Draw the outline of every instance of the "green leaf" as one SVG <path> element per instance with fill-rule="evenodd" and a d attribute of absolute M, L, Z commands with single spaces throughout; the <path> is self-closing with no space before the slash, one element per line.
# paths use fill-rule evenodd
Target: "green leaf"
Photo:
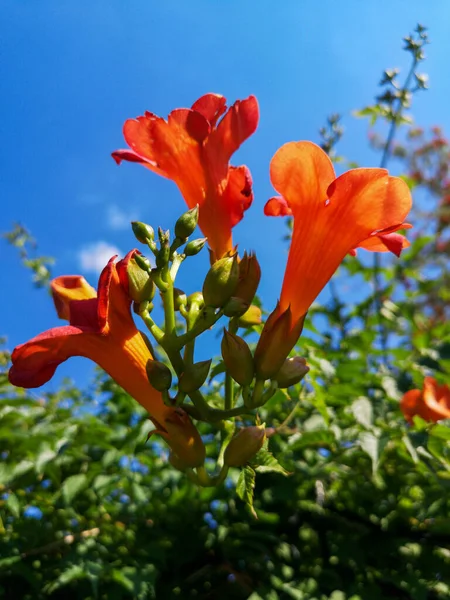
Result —
<path fill-rule="evenodd" d="M 136 502 L 140 504 L 146 503 L 148 500 L 148 495 L 145 488 L 137 483 L 133 482 L 131 485 L 131 489 L 133 497 Z"/>
<path fill-rule="evenodd" d="M 311 446 L 320 447 L 327 447 L 334 446 L 336 440 L 333 431 L 324 429 L 320 430 L 310 431 L 294 435 L 287 441 L 291 450 L 297 450 Z"/>
<path fill-rule="evenodd" d="M 16 563 L 20 562 L 22 559 L 20 555 L 16 556 L 13 556 L 7 557 L 0 559 L 0 570 L 3 569 L 7 569 Z"/>
<path fill-rule="evenodd" d="M 450 427 L 441 424 L 437 424 L 431 428 L 429 432 L 430 436 L 432 436 L 445 440 L 450 440 Z"/>
<path fill-rule="evenodd" d="M 13 516 L 17 518 L 20 516 L 20 504 L 18 499 L 16 495 L 12 493 L 10 493 L 5 503 L 7 507 Z"/>
<path fill-rule="evenodd" d="M 362 432 L 359 437 L 359 442 L 361 449 L 367 453 L 370 457 L 372 461 L 372 468 L 374 474 L 377 472 L 379 459 L 380 450 L 379 439 L 376 435 L 370 432 Z"/>
<path fill-rule="evenodd" d="M 355 418 L 360 424 L 367 428 L 371 427 L 373 423 L 373 411 L 372 404 L 368 398 L 362 397 L 355 401 L 352 405 L 352 411 Z"/>
<path fill-rule="evenodd" d="M 245 503 L 253 517 L 257 519 L 257 515 L 254 509 L 253 504 L 253 499 L 255 484 L 255 478 L 256 474 L 254 469 L 248 465 L 243 468 L 240 474 L 237 482 L 236 491 L 239 498 Z"/>
<path fill-rule="evenodd" d="M 87 488 L 88 484 L 88 477 L 84 474 L 79 474 L 68 477 L 62 484 L 61 489 L 64 500 L 66 504 L 70 504 L 75 497 L 77 495 L 82 491 Z"/>
<path fill-rule="evenodd" d="M 280 473 L 285 476 L 290 475 L 290 473 L 283 468 L 273 454 L 266 449 L 262 448 L 256 455 L 251 462 L 251 466 L 259 473 L 266 473 L 273 472 Z"/>
<path fill-rule="evenodd" d="M 38 455 L 36 459 L 35 468 L 37 474 L 41 474 L 44 469 L 45 465 L 56 457 L 57 453 L 46 446 Z"/>
<path fill-rule="evenodd" d="M 87 578 L 88 576 L 83 567 L 79 565 L 73 565 L 61 573 L 56 580 L 50 582 L 44 587 L 44 591 L 48 594 L 51 594 L 55 591 L 75 581 L 81 580 Z"/>

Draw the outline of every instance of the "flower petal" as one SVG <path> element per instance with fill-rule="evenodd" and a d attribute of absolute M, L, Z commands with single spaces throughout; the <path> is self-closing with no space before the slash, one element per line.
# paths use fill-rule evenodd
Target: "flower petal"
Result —
<path fill-rule="evenodd" d="M 222 201 L 226 208 L 226 212 L 230 215 L 230 226 L 233 227 L 242 220 L 244 213 L 251 205 L 253 200 L 252 179 L 249 169 L 245 166 L 231 167 L 230 166 L 227 185 L 223 195 Z"/>
<path fill-rule="evenodd" d="M 403 249 L 409 247 L 410 243 L 403 235 L 396 233 L 389 233 L 370 237 L 359 244 L 358 247 L 374 252 L 385 252 L 390 251 L 399 257 Z"/>
<path fill-rule="evenodd" d="M 199 98 L 192 106 L 191 108 L 203 115 L 206 120 L 210 123 L 211 127 L 215 127 L 218 120 L 226 110 L 226 98 L 223 96 L 218 94 L 208 93 Z"/>
<path fill-rule="evenodd" d="M 70 320 L 70 312 L 69 308 L 71 300 L 81 300 L 95 298 L 97 294 L 94 288 L 81 276 L 63 276 L 53 279 L 50 285 L 51 292 L 57 313 L 60 319 Z"/>
<path fill-rule="evenodd" d="M 14 350 L 11 357 L 13 364 L 9 372 L 9 380 L 13 385 L 26 388 L 32 388 L 39 387 L 51 379 L 57 367 L 71 356 L 77 355 L 78 338 L 88 335 L 84 333 L 78 328 L 70 326 L 64 326 L 51 329 L 37 336 L 26 343 L 18 346 Z"/>
<path fill-rule="evenodd" d="M 283 197 L 277 196 L 278 197 L 273 197 L 267 201 L 263 211 L 266 216 L 292 216 L 292 211 L 287 202 Z"/>
<path fill-rule="evenodd" d="M 134 162 L 140 164 L 144 166 L 150 170 L 164 177 L 167 177 L 167 174 L 161 169 L 158 166 L 155 162 L 145 158 L 133 151 L 128 149 L 119 149 L 121 150 L 114 151 L 111 155 L 117 164 L 120 165 L 123 160 L 130 162 Z"/>
<path fill-rule="evenodd" d="M 208 139 L 207 146 L 209 153 L 215 155 L 217 161 L 227 163 L 234 152 L 238 150 L 242 143 L 253 134 L 257 127 L 259 119 L 259 109 L 257 100 L 254 96 L 250 96 L 246 99 L 237 101 L 232 105 Z"/>
<path fill-rule="evenodd" d="M 293 211 L 295 205 L 302 209 L 309 210 L 310 205 L 318 205 L 323 206 L 327 197 L 327 188 L 335 178 L 334 168 L 327 154 L 316 144 L 306 141 L 291 142 L 284 145 L 277 151 L 272 159 L 270 167 L 270 175 L 272 184 L 285 200 Z M 309 218 L 306 214 L 304 218 Z"/>

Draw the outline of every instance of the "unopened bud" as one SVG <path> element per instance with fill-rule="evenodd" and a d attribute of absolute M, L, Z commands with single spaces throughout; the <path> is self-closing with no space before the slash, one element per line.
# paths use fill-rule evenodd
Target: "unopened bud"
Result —
<path fill-rule="evenodd" d="M 287 358 L 281 368 L 275 376 L 274 378 L 277 383 L 279 388 L 287 388 L 300 382 L 309 371 L 309 369 L 304 358 L 296 356 L 297 357 Z"/>
<path fill-rule="evenodd" d="M 239 274 L 239 266 L 237 260 L 237 254 L 232 257 L 225 257 L 215 262 L 207 273 L 203 286 L 203 295 L 206 305 L 216 307 L 222 307 L 233 294 L 238 282 Z"/>
<path fill-rule="evenodd" d="M 187 256 L 193 256 L 197 254 L 202 250 L 206 243 L 207 239 L 208 238 L 199 238 L 189 242 L 185 247 L 183 253 Z"/>
<path fill-rule="evenodd" d="M 152 387 L 156 390 L 161 392 L 170 388 L 172 383 L 172 375 L 170 369 L 163 363 L 159 361 L 153 360 L 149 360 L 146 365 L 146 370 L 148 379 Z"/>
<path fill-rule="evenodd" d="M 238 323 L 239 327 L 243 328 L 247 328 L 252 326 L 261 324 L 262 320 L 262 313 L 260 308 L 255 305 L 251 305 L 245 313 L 238 319 Z"/>
<path fill-rule="evenodd" d="M 198 362 L 188 367 L 180 376 L 178 384 L 179 390 L 187 394 L 191 393 L 199 389 L 205 381 L 209 372 L 212 360 Z"/>
<path fill-rule="evenodd" d="M 137 240 L 142 243 L 146 244 L 150 241 L 151 243 L 154 239 L 154 232 L 153 228 L 149 225 L 142 222 L 137 221 L 133 221 L 131 224 L 133 232 Z"/>
<path fill-rule="evenodd" d="M 127 264 L 126 273 L 128 280 L 128 295 L 134 302 L 139 303 L 146 301 L 150 302 L 153 298 L 155 293 L 155 286 L 147 271 L 142 269 L 138 264 L 136 258 L 139 254 L 135 254 L 135 257 L 130 259 Z"/>
<path fill-rule="evenodd" d="M 156 434 L 161 435 L 169 445 L 174 456 L 172 464 L 178 468 L 186 469 L 199 467 L 204 463 L 206 452 L 205 447 L 200 435 L 187 414 L 180 408 L 176 408 L 165 418 L 160 422 L 161 428 L 150 432 L 149 436 Z"/>
<path fill-rule="evenodd" d="M 145 271 L 150 272 L 152 268 L 152 266 L 148 258 L 140 254 L 136 253 L 134 256 L 134 259 L 137 264 L 141 269 Z"/>
<path fill-rule="evenodd" d="M 249 307 L 248 303 L 238 297 L 232 296 L 225 305 L 224 310 L 224 315 L 228 317 L 237 317 L 245 314 Z"/>
<path fill-rule="evenodd" d="M 185 292 L 183 290 L 176 288 L 175 287 L 173 291 L 174 297 L 174 307 L 177 312 L 181 307 L 186 305 L 187 299 Z"/>
<path fill-rule="evenodd" d="M 187 299 L 187 306 L 188 310 L 194 309 L 199 310 L 204 307 L 204 301 L 202 293 L 198 292 L 193 292 L 195 293 L 190 294 Z"/>
<path fill-rule="evenodd" d="M 239 278 L 238 283 L 233 295 L 240 298 L 249 305 L 250 305 L 256 293 L 261 277 L 261 270 L 255 254 L 249 254 L 245 253 L 239 264 Z"/>
<path fill-rule="evenodd" d="M 227 371 L 236 382 L 242 386 L 249 386 L 254 376 L 254 361 L 250 350 L 247 344 L 241 337 L 229 332 L 225 328 L 221 346 L 222 355 Z"/>
<path fill-rule="evenodd" d="M 186 239 L 192 234 L 196 227 L 198 222 L 198 205 L 183 214 L 176 222 L 174 230 L 175 236 L 181 239 Z"/>
<path fill-rule="evenodd" d="M 157 268 L 162 268 L 168 264 L 170 256 L 170 232 L 168 231 L 165 232 L 159 227 L 158 232 L 160 243 L 160 248 L 156 255 L 155 260 Z"/>
<path fill-rule="evenodd" d="M 257 426 L 252 426 L 240 429 L 230 442 L 227 447 L 224 454 L 224 464 L 230 467 L 241 467 L 248 463 L 257 453 L 262 447 L 266 438 L 265 431 L 265 424 Z"/>

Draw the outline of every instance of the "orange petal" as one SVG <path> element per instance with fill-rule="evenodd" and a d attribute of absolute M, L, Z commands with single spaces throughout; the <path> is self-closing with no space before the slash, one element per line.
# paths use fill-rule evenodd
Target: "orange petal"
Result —
<path fill-rule="evenodd" d="M 273 186 L 287 202 L 292 210 L 297 206 L 302 209 L 307 208 L 312 204 L 323 204 L 327 198 L 327 188 L 335 177 L 334 168 L 327 154 L 318 146 L 311 142 L 304 141 L 300 142 L 291 142 L 284 145 L 277 151 L 272 159 L 270 167 L 270 175 Z"/>
<path fill-rule="evenodd" d="M 70 312 L 69 308 L 71 300 L 82 300 L 96 297 L 96 290 L 81 276 L 62 276 L 54 279 L 50 285 L 51 292 L 57 313 L 60 319 L 70 320 Z"/>
<path fill-rule="evenodd" d="M 230 221 L 230 227 L 233 227 L 242 220 L 244 213 L 251 205 L 253 200 L 252 181 L 251 175 L 249 169 L 245 166 L 229 167 L 228 179 L 227 186 L 225 190 L 221 201 L 224 205 L 225 213 L 229 215 Z"/>
<path fill-rule="evenodd" d="M 130 162 L 135 162 L 144 166 L 150 170 L 164 177 L 168 177 L 166 173 L 161 169 L 158 166 L 155 162 L 145 158 L 141 156 L 135 152 L 131 150 L 125 149 L 119 149 L 121 150 L 114 151 L 111 155 L 117 164 L 120 165 L 123 160 Z"/>
<path fill-rule="evenodd" d="M 212 127 L 214 127 L 220 117 L 226 110 L 226 99 L 222 95 L 209 93 L 201 97 L 192 105 L 192 109 L 202 114 Z"/>
<path fill-rule="evenodd" d="M 412 422 L 412 417 L 418 414 L 418 406 L 420 402 L 422 392 L 418 389 L 414 389 L 405 393 L 402 398 L 400 402 L 400 407 L 406 419 L 410 422 Z"/>
<path fill-rule="evenodd" d="M 284 198 L 277 196 L 278 197 L 273 197 L 266 202 L 264 209 L 264 214 L 267 216 L 292 216 L 292 211 Z"/>
<path fill-rule="evenodd" d="M 254 96 L 250 96 L 246 99 L 237 101 L 232 105 L 218 125 L 212 132 L 206 146 L 217 156 L 217 160 L 223 161 L 227 163 L 232 155 L 249 136 L 253 134 L 257 127 L 259 119 L 259 109 L 257 100 Z"/>
<path fill-rule="evenodd" d="M 369 251 L 376 252 L 385 252 L 389 251 L 393 253 L 397 256 L 400 256 L 402 250 L 409 247 L 410 243 L 403 235 L 396 233 L 391 233 L 387 234 L 381 234 L 377 236 L 373 236 L 362 242 L 358 245 L 359 248 L 363 248 Z"/>

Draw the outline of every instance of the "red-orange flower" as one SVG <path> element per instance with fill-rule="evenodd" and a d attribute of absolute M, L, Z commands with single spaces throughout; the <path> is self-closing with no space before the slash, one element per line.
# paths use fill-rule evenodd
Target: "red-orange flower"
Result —
<path fill-rule="evenodd" d="M 231 230 L 243 217 L 244 211 L 248 209 L 253 199 L 252 182 L 249 170 L 245 166 L 233 167 L 229 166 L 230 157 L 256 129 L 259 117 L 258 105 L 255 96 L 236 102 L 227 110 L 225 97 L 214 94 L 206 94 L 197 100 L 190 109 L 176 109 L 170 113 L 167 121 L 149 112 L 135 119 L 126 120 L 123 131 L 125 139 L 131 149 L 115 151 L 112 155 L 118 164 L 123 160 L 140 163 L 153 171 L 174 181 L 179 188 L 189 208 L 199 205 L 199 226 L 206 237 L 215 258 L 220 258 L 233 248 Z"/>
<path fill-rule="evenodd" d="M 295 343 L 307 310 L 336 270 L 346 254 L 358 247 L 379 251 L 391 250 L 398 254 L 406 244 L 396 231 L 405 226 L 404 221 L 411 207 L 411 195 L 405 182 L 399 178 L 389 176 L 387 170 L 374 168 L 353 169 L 336 178 L 333 166 L 329 158 L 321 148 L 310 142 L 292 142 L 284 145 L 277 151 L 272 160 L 270 170 L 272 184 L 281 195 L 268 201 L 264 212 L 270 216 L 292 215 L 294 220 L 292 240 L 279 303 L 269 323 L 271 332 L 277 330 L 277 323 L 282 315 L 284 324 L 279 330 L 280 338 L 285 340 L 277 353 L 272 347 L 272 334 L 264 331 L 256 350 L 257 364 L 267 364 L 261 371 L 261 376 L 265 376 L 282 360 L 282 354 L 291 349 Z M 280 333 L 289 331 L 290 335 Z"/>
<path fill-rule="evenodd" d="M 52 328 L 14 349 L 12 356 L 12 366 L 9 372 L 9 380 L 14 385 L 27 388 L 39 387 L 51 379 L 58 365 L 72 356 L 82 356 L 91 359 L 104 369 L 108 374 L 149 412 L 150 417 L 175 453 L 189 466 L 197 466 L 203 463 L 204 449 L 200 436 L 185 412 L 165 405 L 160 394 L 150 386 L 146 373 L 146 363 L 153 358 L 141 333 L 137 330 L 130 312 L 130 300 L 121 282 L 121 272 L 125 269 L 131 253 L 123 260 L 116 264 L 112 258 L 99 277 L 98 294 L 81 276 L 57 277 L 52 283 L 51 288 L 59 318 L 69 319 L 71 325 Z"/>
<path fill-rule="evenodd" d="M 425 377 L 423 385 L 423 389 L 414 389 L 409 391 L 404 394 L 400 402 L 400 407 L 407 421 L 411 423 L 416 415 L 429 422 L 436 422 L 442 419 L 450 419 L 450 389 L 448 385 L 439 385 L 433 377 Z"/>

